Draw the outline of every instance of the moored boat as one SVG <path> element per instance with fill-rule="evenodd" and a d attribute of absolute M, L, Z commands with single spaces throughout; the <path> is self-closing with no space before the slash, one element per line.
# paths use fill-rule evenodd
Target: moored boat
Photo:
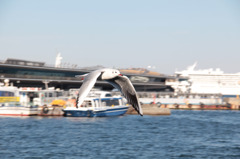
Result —
<path fill-rule="evenodd" d="M 30 116 L 37 115 L 38 113 L 38 108 L 34 106 L 24 106 L 19 103 L 13 102 L 9 102 L 7 103 L 1 103 L 0 108 L 0 115 L 9 116 Z"/>
<path fill-rule="evenodd" d="M 129 106 L 125 104 L 122 97 L 106 97 L 102 98 L 96 97 L 98 98 L 91 97 L 93 98 L 86 98 L 81 107 L 75 108 L 77 107 L 68 107 L 64 109 L 63 108 L 64 114 L 64 116 L 71 117 L 102 117 L 117 116 L 124 115 L 127 111 L 129 107 Z"/>
<path fill-rule="evenodd" d="M 9 80 L 7 79 L 5 79 L 5 85 L 2 83 L 0 83 L 0 115 L 11 116 L 26 116 L 37 115 L 37 107 L 31 106 L 29 105 L 27 106 L 20 103 L 19 91 L 18 88 L 11 85 L 10 87 L 9 84 Z"/>

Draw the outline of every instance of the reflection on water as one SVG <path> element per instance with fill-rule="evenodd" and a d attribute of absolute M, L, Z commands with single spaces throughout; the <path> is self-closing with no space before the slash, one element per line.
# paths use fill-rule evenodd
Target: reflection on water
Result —
<path fill-rule="evenodd" d="M 240 158 L 240 111 L 191 111 L 173 110 L 171 116 L 149 116 L 127 115 L 119 117 L 103 118 L 46 117 L 0 117 L 0 135 L 1 139 L 0 146 L 0 150 L 1 158 L 185 158 L 236 158 Z"/>

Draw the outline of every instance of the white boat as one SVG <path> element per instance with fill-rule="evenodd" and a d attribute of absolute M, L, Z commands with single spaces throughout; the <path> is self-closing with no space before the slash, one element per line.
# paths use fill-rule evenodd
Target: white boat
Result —
<path fill-rule="evenodd" d="M 45 90 L 40 89 L 42 88 L 34 87 L 21 87 L 20 89 L 19 87 L 20 100 L 22 101 L 19 101 L 25 105 L 28 104 L 42 106 L 46 105 L 50 105 L 50 103 L 54 100 L 58 99 L 67 100 L 68 92 L 66 91 L 60 90 L 53 88 L 49 88 Z"/>
<path fill-rule="evenodd" d="M 117 116 L 124 115 L 127 111 L 129 107 L 130 106 L 126 105 L 122 97 L 102 97 L 104 98 L 96 97 L 87 97 L 81 106 L 82 107 L 75 108 L 77 107 L 68 107 L 64 109 L 63 108 L 64 114 L 64 116 L 71 117 L 102 117 Z"/>
<path fill-rule="evenodd" d="M 62 110 L 65 105 L 65 104 L 68 99 L 68 92 L 61 90 L 53 88 L 49 88 L 45 90 L 40 89 L 42 88 L 32 87 L 23 87 L 19 89 L 20 93 L 19 93 L 21 98 L 19 99 L 22 101 L 20 101 L 23 105 L 27 105 L 38 106 L 38 115 L 41 116 L 61 116 L 63 115 L 63 111 Z M 63 102 L 58 102 L 61 101 Z"/>
<path fill-rule="evenodd" d="M 38 113 L 38 108 L 36 107 L 29 106 L 29 107 L 21 105 L 21 104 L 14 102 L 9 102 L 7 103 L 1 103 L 0 106 L 0 115 L 9 116 L 28 116 L 37 115 Z"/>
<path fill-rule="evenodd" d="M 5 82 L 5 86 L 2 82 L 0 85 L 0 115 L 13 116 L 24 116 L 37 115 L 37 107 L 29 106 L 25 106 L 21 104 L 20 103 L 20 99 L 19 92 L 18 88 L 13 86 L 9 86 L 9 80 L 6 79 Z"/>

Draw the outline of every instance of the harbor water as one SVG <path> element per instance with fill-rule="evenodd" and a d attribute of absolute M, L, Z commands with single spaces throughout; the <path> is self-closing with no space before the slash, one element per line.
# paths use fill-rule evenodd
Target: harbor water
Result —
<path fill-rule="evenodd" d="M 240 111 L 221 110 L 204 111 L 182 110 L 172 110 L 171 115 L 167 116 L 150 116 L 126 115 L 118 117 L 104 118 L 85 118 L 63 117 L 0 117 L 0 159 L 11 158 L 42 159 L 48 158 L 53 159 L 103 158 L 124 159 L 133 158 L 144 159 L 149 158 L 176 159 L 180 158 L 187 159 L 204 159 L 208 158 L 213 159 L 240 159 Z"/>

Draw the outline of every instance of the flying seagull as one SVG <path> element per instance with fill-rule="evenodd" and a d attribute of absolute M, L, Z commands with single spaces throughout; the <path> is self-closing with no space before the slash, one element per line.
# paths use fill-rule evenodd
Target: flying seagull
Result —
<path fill-rule="evenodd" d="M 82 86 L 80 87 L 78 100 L 77 105 L 77 107 L 81 107 L 80 106 L 98 79 L 99 80 L 104 80 L 108 82 L 120 91 L 125 98 L 127 99 L 128 103 L 132 105 L 137 112 L 142 116 L 143 115 L 140 103 L 137 96 L 135 89 L 132 84 L 128 77 L 121 74 L 119 70 L 106 68 L 105 69 L 101 69 L 93 71 L 88 74 L 82 75 L 78 75 L 75 77 L 80 77 L 83 82 Z"/>

